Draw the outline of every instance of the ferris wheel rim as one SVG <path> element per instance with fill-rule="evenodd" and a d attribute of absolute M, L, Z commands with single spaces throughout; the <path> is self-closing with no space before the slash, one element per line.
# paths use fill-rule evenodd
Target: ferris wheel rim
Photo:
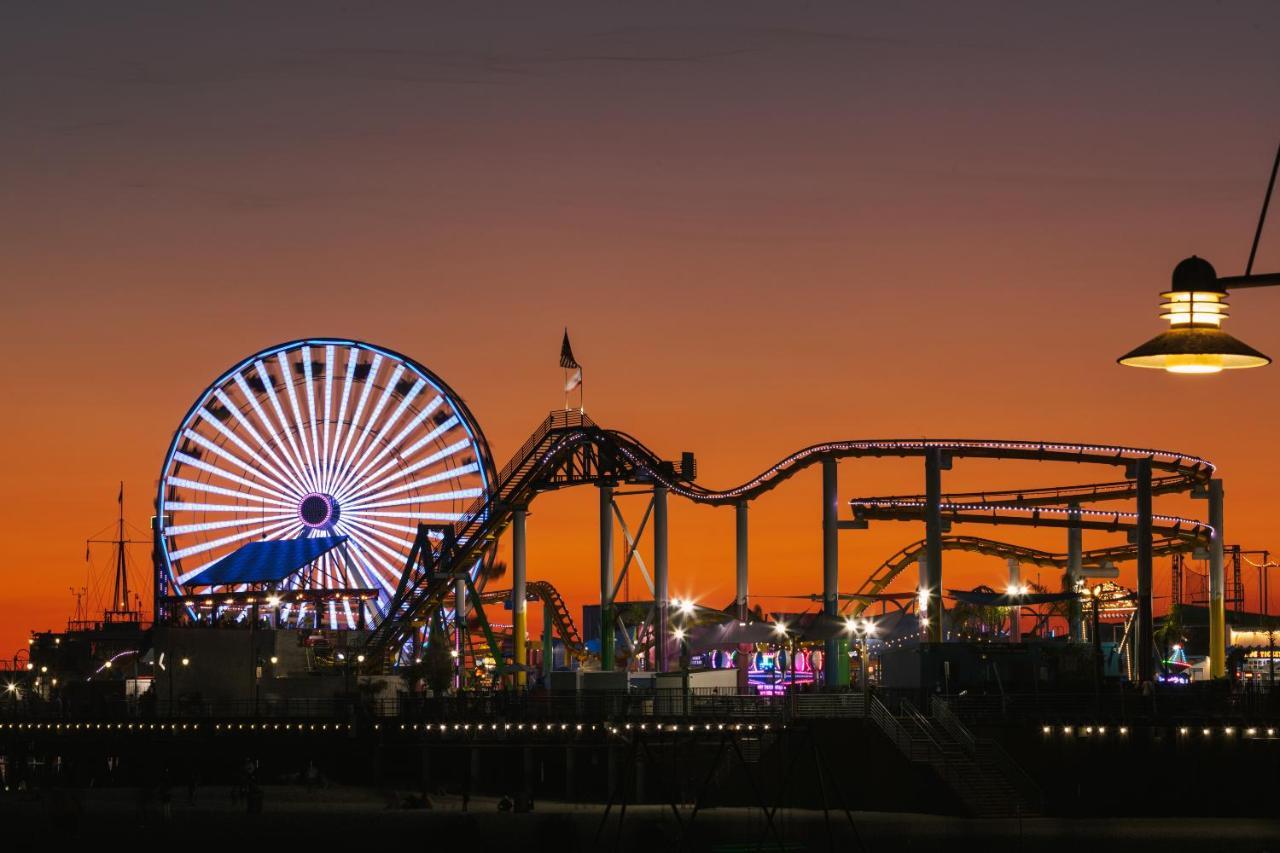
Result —
<path fill-rule="evenodd" d="M 360 339 L 338 336 L 313 336 L 294 339 L 267 347 L 237 361 L 206 384 L 182 417 L 165 453 L 155 496 L 157 550 L 161 565 L 157 565 L 157 578 L 171 594 L 187 595 L 187 584 L 180 580 L 174 568 L 166 530 L 173 525 L 166 524 L 166 490 L 170 487 L 171 470 L 183 442 L 184 435 L 200 411 L 212 401 L 217 401 L 217 394 L 255 364 L 306 348 L 345 347 L 364 351 L 398 364 L 414 373 L 440 396 L 454 413 L 476 458 L 476 473 L 481 481 L 480 495 L 491 498 L 497 487 L 497 473 L 490 447 L 479 422 L 463 398 L 438 374 L 415 359 L 396 350 Z M 485 569 L 494 559 L 493 549 L 486 549 L 473 570 L 479 585 L 483 585 Z M 315 530 L 299 518 L 300 535 L 308 535 Z M 379 607 L 379 620 L 387 616 Z M 160 596 L 160 587 L 157 583 L 154 595 Z M 397 565 L 397 572 L 403 571 L 403 566 Z M 387 547 L 375 539 L 374 544 Z"/>

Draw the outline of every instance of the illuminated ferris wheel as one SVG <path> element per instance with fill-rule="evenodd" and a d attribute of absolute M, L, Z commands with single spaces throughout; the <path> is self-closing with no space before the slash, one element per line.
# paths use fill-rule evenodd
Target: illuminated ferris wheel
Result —
<path fill-rule="evenodd" d="M 169 596 L 192 595 L 191 581 L 226 556 L 254 541 L 329 537 L 342 543 L 283 581 L 281 590 L 373 589 L 378 593 L 364 601 L 328 603 L 326 612 L 311 615 L 334 630 L 380 622 L 398 584 L 419 525 L 455 522 L 494 482 L 493 467 L 485 437 L 464 403 L 440 378 L 407 357 L 365 343 L 338 339 L 311 339 L 287 343 L 257 353 L 229 369 L 201 394 L 175 433 L 163 465 L 158 502 L 161 579 Z"/>

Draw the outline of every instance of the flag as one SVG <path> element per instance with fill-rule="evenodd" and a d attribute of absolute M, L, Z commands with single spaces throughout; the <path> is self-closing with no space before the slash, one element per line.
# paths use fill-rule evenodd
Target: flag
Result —
<path fill-rule="evenodd" d="M 571 347 L 566 328 L 563 338 L 560 359 L 560 366 L 567 369 L 576 369 L 580 371 L 581 367 L 575 359 Z"/>
<path fill-rule="evenodd" d="M 566 394 L 581 385 L 582 381 L 582 372 L 581 367 L 578 367 L 566 382 L 565 389 Z"/>
<path fill-rule="evenodd" d="M 122 507 L 123 501 L 123 482 L 121 482 L 118 497 L 118 502 Z"/>

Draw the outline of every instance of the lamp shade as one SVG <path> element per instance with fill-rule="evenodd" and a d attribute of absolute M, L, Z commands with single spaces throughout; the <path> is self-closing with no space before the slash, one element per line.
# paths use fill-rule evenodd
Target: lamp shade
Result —
<path fill-rule="evenodd" d="M 1160 334 L 1119 358 L 1118 363 L 1129 366 L 1161 369 L 1176 373 L 1214 373 L 1222 370 L 1265 366 L 1271 362 L 1270 358 L 1220 329 L 1200 327 L 1180 327 Z"/>
<path fill-rule="evenodd" d="M 1215 373 L 1225 369 L 1259 367 L 1270 363 L 1270 358 L 1221 330 L 1220 326 L 1227 317 L 1226 291 L 1218 282 L 1215 269 L 1206 260 L 1193 256 L 1179 263 L 1173 272 L 1171 289 L 1163 294 L 1161 318 L 1170 322 L 1170 329 L 1120 357 L 1118 363 L 1128 366 L 1161 369 L 1175 373 Z"/>

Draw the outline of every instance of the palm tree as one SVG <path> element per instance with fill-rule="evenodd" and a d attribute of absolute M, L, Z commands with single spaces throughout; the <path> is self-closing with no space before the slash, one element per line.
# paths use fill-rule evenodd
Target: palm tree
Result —
<path fill-rule="evenodd" d="M 1185 642 L 1185 628 L 1182 605 L 1175 603 L 1170 608 L 1159 627 L 1155 630 L 1154 635 L 1157 641 L 1161 644 L 1162 652 L 1162 661 L 1168 661 L 1171 656 L 1172 645 Z"/>
<path fill-rule="evenodd" d="M 1009 616 L 1009 608 L 996 605 L 983 605 L 959 601 L 951 608 L 950 614 L 953 630 L 976 635 L 997 634 L 1004 628 Z M 974 588 L 974 593 L 994 593 L 995 591 L 985 584 Z"/>

